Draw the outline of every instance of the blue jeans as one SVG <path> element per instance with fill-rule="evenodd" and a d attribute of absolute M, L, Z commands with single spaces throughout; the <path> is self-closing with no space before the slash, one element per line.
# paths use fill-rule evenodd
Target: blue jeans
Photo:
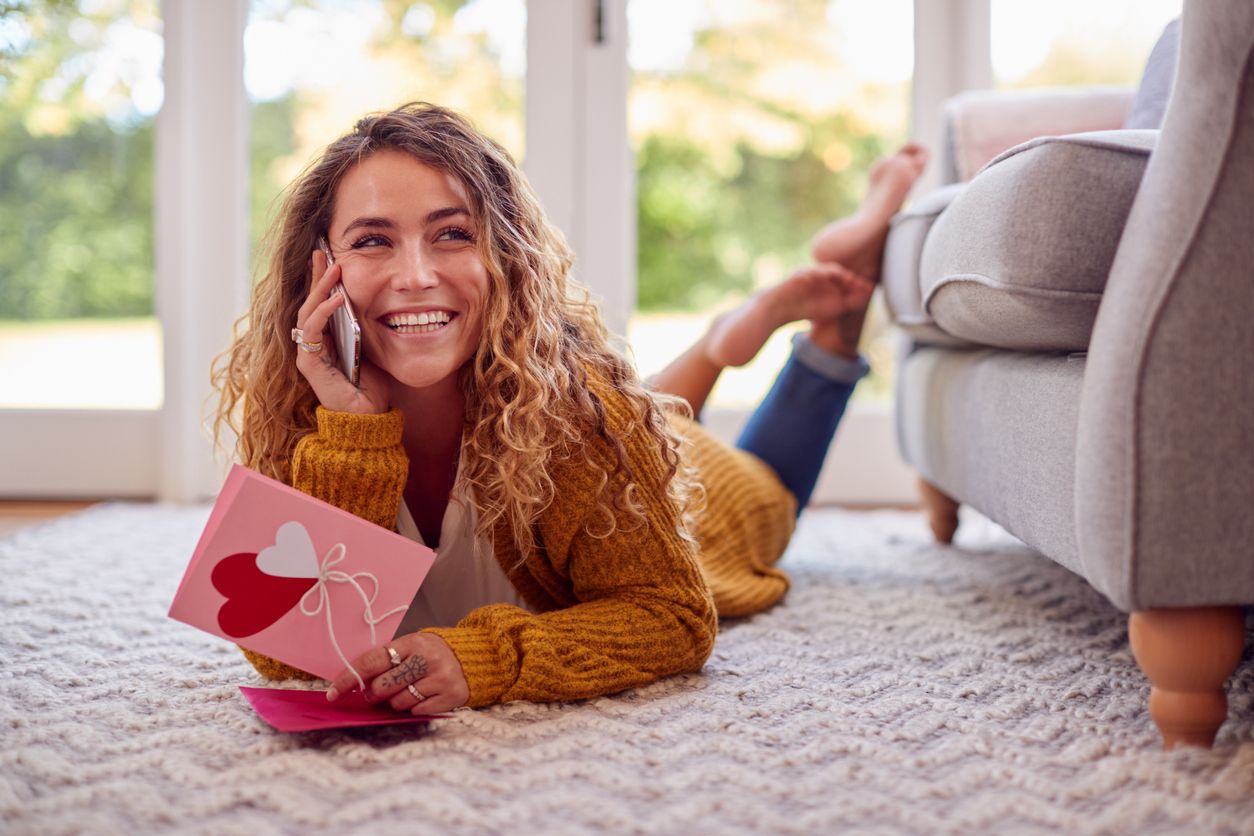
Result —
<path fill-rule="evenodd" d="M 754 412 L 736 443 L 737 447 L 753 454 L 770 466 L 797 499 L 798 513 L 808 504 L 829 447 L 857 381 L 869 372 L 869 367 L 862 356 L 856 362 L 832 355 L 812 343 L 802 333 L 794 336 L 792 353 L 767 394 Z"/>

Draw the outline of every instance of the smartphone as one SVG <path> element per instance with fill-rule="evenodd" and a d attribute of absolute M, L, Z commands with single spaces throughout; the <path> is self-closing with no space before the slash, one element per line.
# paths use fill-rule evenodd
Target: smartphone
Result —
<path fill-rule="evenodd" d="M 340 369 L 354 386 L 358 386 L 360 378 L 361 346 L 361 328 L 350 298 L 341 282 L 337 282 L 331 292 L 343 295 L 344 303 L 332 313 L 332 329 L 337 352 L 337 361 Z M 328 267 L 336 262 L 325 238 L 321 236 L 316 243 L 327 259 Z"/>

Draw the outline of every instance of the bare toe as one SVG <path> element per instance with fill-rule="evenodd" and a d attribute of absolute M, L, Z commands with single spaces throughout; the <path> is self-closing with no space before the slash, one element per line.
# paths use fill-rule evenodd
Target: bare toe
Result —
<path fill-rule="evenodd" d="M 884 223 L 898 211 L 910 189 L 921 174 L 927 162 L 927 151 L 920 145 L 907 145 L 897 152 L 877 162 L 869 172 L 869 183 L 864 206 L 871 216 Z"/>

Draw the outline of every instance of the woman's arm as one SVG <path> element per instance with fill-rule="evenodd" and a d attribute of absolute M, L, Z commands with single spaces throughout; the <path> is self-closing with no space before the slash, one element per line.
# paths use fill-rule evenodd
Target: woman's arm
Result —
<path fill-rule="evenodd" d="M 292 487 L 389 530 L 394 530 L 408 471 L 408 460 L 401 443 L 403 428 L 402 412 L 395 409 L 379 415 L 336 412 L 320 407 L 316 411 L 317 431 L 299 440 L 293 455 Z"/>
<path fill-rule="evenodd" d="M 537 615 L 504 604 L 478 608 L 454 627 L 432 629 L 448 643 L 460 661 L 470 689 L 470 707 L 514 700 L 550 701 L 588 698 L 647 684 L 669 675 L 699 670 L 712 650 L 717 630 L 716 612 L 698 563 L 696 546 L 679 534 L 679 511 L 667 496 L 666 467 L 656 441 L 641 427 L 623 419 L 624 400 L 612 393 L 598 392 L 606 404 L 611 432 L 621 432 L 635 478 L 643 521 L 618 512 L 618 530 L 602 539 L 585 531 L 598 491 L 597 475 L 572 460 L 554 469 L 559 496 L 540 521 L 540 548 L 526 559 L 525 571 L 557 598 L 568 597 L 573 605 Z M 626 477 L 612 471 L 619 488 Z"/>

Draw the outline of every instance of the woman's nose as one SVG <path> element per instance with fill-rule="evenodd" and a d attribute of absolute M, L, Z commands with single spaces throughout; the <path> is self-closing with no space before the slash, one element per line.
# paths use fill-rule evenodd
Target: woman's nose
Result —
<path fill-rule="evenodd" d="M 397 289 L 410 290 L 422 290 L 434 288 L 439 285 L 440 281 L 438 269 L 433 259 L 420 248 L 409 249 L 404 255 L 400 268 L 396 273 L 394 279 Z"/>

